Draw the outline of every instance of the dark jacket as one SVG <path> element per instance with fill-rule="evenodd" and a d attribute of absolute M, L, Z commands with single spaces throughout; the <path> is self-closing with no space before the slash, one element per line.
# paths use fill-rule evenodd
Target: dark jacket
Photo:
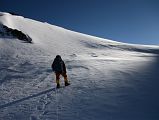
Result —
<path fill-rule="evenodd" d="M 66 73 L 66 69 L 64 61 L 62 60 L 60 56 L 56 56 L 56 57 L 53 62 L 52 65 L 52 70 L 56 73 Z"/>

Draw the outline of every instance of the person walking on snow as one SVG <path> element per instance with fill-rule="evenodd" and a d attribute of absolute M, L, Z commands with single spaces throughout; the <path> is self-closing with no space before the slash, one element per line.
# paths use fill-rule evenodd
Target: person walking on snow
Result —
<path fill-rule="evenodd" d="M 60 55 L 57 55 L 52 64 L 52 69 L 56 76 L 57 89 L 58 88 L 60 88 L 60 76 L 61 74 L 64 78 L 65 86 L 71 85 L 70 84 L 68 81 L 66 72 L 66 68 L 65 64 Z"/>

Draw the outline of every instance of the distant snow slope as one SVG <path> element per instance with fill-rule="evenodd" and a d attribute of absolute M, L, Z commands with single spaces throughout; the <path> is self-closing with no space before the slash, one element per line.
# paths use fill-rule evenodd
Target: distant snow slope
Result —
<path fill-rule="evenodd" d="M 8 13 L 0 12 L 0 24 L 8 27 L 9 28 L 16 29 L 32 38 L 32 43 L 27 43 L 24 41 L 19 40 L 13 37 L 8 37 L 0 35 L 0 114 L 0 120 L 79 120 L 159 120 L 158 110 L 159 112 L 159 98 L 158 93 L 159 79 L 158 75 L 159 71 L 159 46 L 139 45 L 128 44 L 100 38 L 75 32 L 56 26 L 40 22 L 19 16 L 15 16 Z M 54 58 L 58 54 L 60 54 L 66 63 L 69 79 L 71 81 L 71 85 L 57 90 L 55 88 L 55 79 L 50 66 Z M 60 81 L 63 87 L 63 80 Z"/>

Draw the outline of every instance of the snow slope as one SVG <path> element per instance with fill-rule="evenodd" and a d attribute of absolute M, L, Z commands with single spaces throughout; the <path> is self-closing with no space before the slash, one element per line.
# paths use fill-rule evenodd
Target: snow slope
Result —
<path fill-rule="evenodd" d="M 0 24 L 10 28 L 19 30 L 28 35 L 32 38 L 32 43 L 27 43 L 12 37 L 6 37 L 0 36 L 0 115 L 0 120 L 159 120 L 158 110 L 159 112 L 159 98 L 158 93 L 159 79 L 158 75 L 159 71 L 159 46 L 139 45 L 128 44 L 100 38 L 75 32 L 56 26 L 40 22 L 19 16 L 12 15 L 8 13 L 0 12 Z M 58 90 L 55 89 L 55 78 L 50 67 L 54 58 L 57 54 L 61 55 L 66 64 L 69 78 L 71 82 L 71 86 L 65 87 Z M 63 81 L 61 78 L 61 83 L 63 86 Z"/>

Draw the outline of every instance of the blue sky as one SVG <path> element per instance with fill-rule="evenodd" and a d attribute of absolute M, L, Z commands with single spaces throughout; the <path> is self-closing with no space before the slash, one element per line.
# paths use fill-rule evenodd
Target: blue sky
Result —
<path fill-rule="evenodd" d="M 66 28 L 72 30 L 100 37 L 128 43 L 149 44 L 154 44 L 159 45 L 159 0 L 0 0 L 0 11 L 5 12 L 14 12 L 23 16 L 26 17 L 41 21 L 46 22 Z"/>

